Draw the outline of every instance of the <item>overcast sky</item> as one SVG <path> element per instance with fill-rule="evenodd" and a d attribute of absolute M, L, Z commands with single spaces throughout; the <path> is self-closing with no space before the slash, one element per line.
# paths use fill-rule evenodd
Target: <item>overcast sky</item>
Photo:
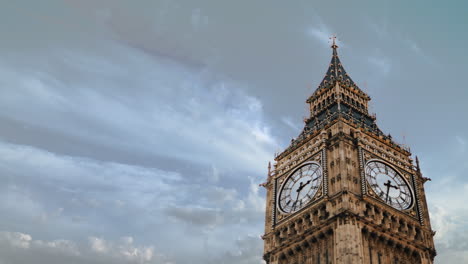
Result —
<path fill-rule="evenodd" d="M 261 263 L 265 194 L 257 185 L 266 179 L 267 163 L 300 132 L 307 114 L 305 100 L 321 82 L 331 57 L 328 36 L 338 34 L 340 58 L 351 78 L 372 97 L 371 110 L 376 113 L 379 127 L 400 143 L 407 144 L 420 159 L 424 176 L 432 178 L 426 187 L 438 254 L 435 263 L 468 263 L 468 89 L 467 85 L 468 7 L 464 1 L 257 1 L 174 0 L 148 1 L 98 0 L 74 0 L 13 1 L 1 0 L 0 16 L 0 264 L 51 263 L 158 263 L 196 264 L 209 263 Z"/>

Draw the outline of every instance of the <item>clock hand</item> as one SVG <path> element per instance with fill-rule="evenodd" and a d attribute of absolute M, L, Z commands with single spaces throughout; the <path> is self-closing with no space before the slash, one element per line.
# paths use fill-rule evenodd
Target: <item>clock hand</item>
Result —
<path fill-rule="evenodd" d="M 309 180 L 304 184 L 303 185 L 301 181 L 299 188 L 298 187 L 297 192 L 299 192 L 307 185 L 312 181 L 310 180 Z"/>
<path fill-rule="evenodd" d="M 300 191 L 298 191 L 297 194 L 295 201 L 297 202 L 299 195 Z"/>
<path fill-rule="evenodd" d="M 388 202 L 389 196 L 389 191 L 391 187 L 397 189 L 398 189 L 398 187 L 393 185 L 392 185 L 390 180 L 388 180 L 385 184 L 384 182 L 384 186 L 388 187 L 387 188 L 386 195 L 386 202 Z"/>
<path fill-rule="evenodd" d="M 389 194 L 390 187 L 388 186 L 387 185 L 386 198 L 386 202 L 388 202 Z"/>
<path fill-rule="evenodd" d="M 303 182 L 300 182 L 300 186 L 299 187 L 296 191 L 297 192 L 296 201 L 298 200 L 299 195 L 301 191 L 305 185 L 303 185 Z"/>

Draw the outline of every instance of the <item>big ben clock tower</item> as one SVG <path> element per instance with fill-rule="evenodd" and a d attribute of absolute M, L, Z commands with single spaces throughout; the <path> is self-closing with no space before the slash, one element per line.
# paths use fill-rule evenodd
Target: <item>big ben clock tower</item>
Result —
<path fill-rule="evenodd" d="M 281 154 L 276 155 L 274 167 L 269 169 L 268 178 L 263 185 L 267 190 L 267 197 L 264 241 L 264 258 L 267 264 L 353 264 L 357 263 L 374 264 L 432 264 L 436 254 L 423 183 L 428 179 L 422 176 L 417 158 L 414 166 L 409 149 L 394 142 L 390 135 L 385 135 L 376 124 L 376 118 L 367 111 L 370 97 L 357 86 L 343 68 L 337 53 L 338 47 L 333 40 L 331 61 L 325 76 L 317 89 L 306 101 L 310 106 L 310 117 L 306 119 L 304 129 Z"/>

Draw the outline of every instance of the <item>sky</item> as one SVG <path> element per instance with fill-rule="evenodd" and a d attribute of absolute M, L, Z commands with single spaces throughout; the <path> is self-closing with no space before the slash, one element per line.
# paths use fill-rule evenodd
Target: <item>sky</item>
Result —
<path fill-rule="evenodd" d="M 265 192 L 258 185 L 266 180 L 268 162 L 302 131 L 304 117 L 308 115 L 305 101 L 322 80 L 331 57 L 329 35 L 337 33 L 340 59 L 353 80 L 372 98 L 371 111 L 376 113 L 379 127 L 400 143 L 411 147 L 413 155 L 418 155 L 424 176 L 433 179 L 425 184 L 437 252 L 436 263 L 468 263 L 468 89 L 466 85 L 468 33 L 467 3 L 463 1 L 295 1 L 258 0 L 254 1 L 174 0 L 75 0 L 11 1 L 1 0 L 0 16 L 0 231 L 0 264 L 53 263 L 136 263 L 141 264 L 262 263 Z"/>

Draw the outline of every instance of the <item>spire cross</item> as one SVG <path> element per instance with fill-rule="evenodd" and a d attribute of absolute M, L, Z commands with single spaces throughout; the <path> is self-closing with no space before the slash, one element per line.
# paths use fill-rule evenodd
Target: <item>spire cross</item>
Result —
<path fill-rule="evenodd" d="M 329 39 L 332 40 L 332 47 L 336 46 L 336 38 L 337 40 L 336 34 L 332 34 L 330 38 L 329 36 Z"/>

